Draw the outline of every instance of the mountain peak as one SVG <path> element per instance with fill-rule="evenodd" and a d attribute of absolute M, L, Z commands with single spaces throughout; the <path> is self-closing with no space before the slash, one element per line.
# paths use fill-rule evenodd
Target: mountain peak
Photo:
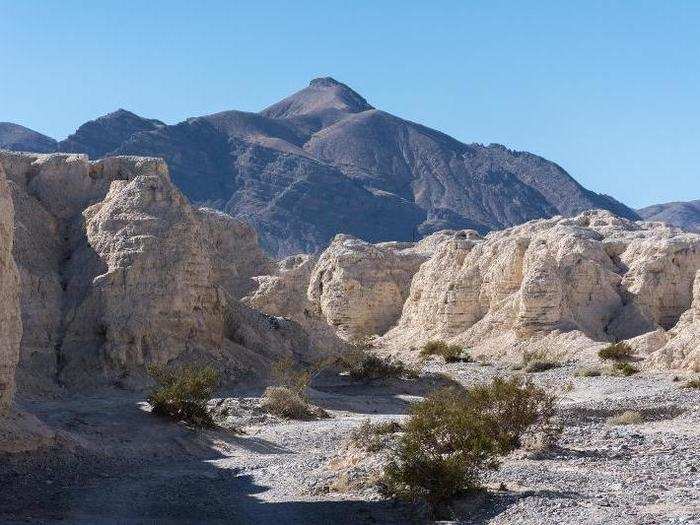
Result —
<path fill-rule="evenodd" d="M 348 86 L 330 77 L 320 77 L 312 80 L 307 87 L 293 94 L 279 102 L 265 109 L 261 113 L 268 117 L 282 119 L 311 115 L 321 115 L 325 113 L 357 113 L 369 110 L 374 108 L 363 97 Z"/>
<path fill-rule="evenodd" d="M 331 77 L 321 77 L 310 80 L 309 86 L 314 87 L 325 87 L 342 86 L 348 89 L 351 89 Z"/>

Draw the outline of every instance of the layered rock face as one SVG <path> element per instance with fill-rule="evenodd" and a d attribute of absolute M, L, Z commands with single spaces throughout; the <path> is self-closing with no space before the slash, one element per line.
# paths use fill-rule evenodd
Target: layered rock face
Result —
<path fill-rule="evenodd" d="M 609 341 L 630 340 L 634 347 L 654 365 L 697 369 L 699 285 L 695 276 L 700 269 L 700 236 L 656 223 L 633 222 L 599 210 L 568 218 L 559 217 L 535 221 L 483 237 L 473 230 L 437 233 L 418 244 L 385 243 L 373 245 L 345 236 L 337 236 L 320 258 L 298 258 L 299 265 L 260 280 L 263 285 L 252 296 L 257 307 L 294 318 L 301 312 L 310 312 L 348 340 L 373 334 L 383 335 L 377 342 L 389 350 L 415 356 L 419 347 L 431 339 L 442 339 L 469 347 L 477 354 L 518 358 L 525 352 L 540 351 L 553 356 L 566 357 L 589 355 Z"/>
<path fill-rule="evenodd" d="M 573 355 L 602 342 L 634 338 L 646 333 L 671 330 L 691 306 L 694 280 L 700 265 L 700 237 L 656 223 L 635 223 L 602 211 L 593 211 L 574 217 L 535 221 L 479 239 L 464 239 L 459 233 L 452 242 L 445 243 L 414 277 L 410 293 L 398 325 L 385 336 L 385 343 L 392 346 L 422 343 L 430 339 L 446 339 L 473 348 L 476 353 L 500 355 L 535 349 L 562 355 Z"/>
<path fill-rule="evenodd" d="M 39 155 L 0 153 L 0 162 L 7 172 L 16 208 L 14 255 L 20 270 L 22 313 L 24 328 L 18 372 L 18 385 L 29 393 L 51 389 L 57 383 L 72 387 L 113 382 L 139 385 L 146 363 L 215 362 L 227 382 L 265 370 L 271 359 L 286 353 L 305 358 L 313 351 L 304 332 L 292 322 L 263 315 L 242 305 L 238 300 L 254 286 L 251 276 L 271 271 L 272 264 L 261 252 L 253 229 L 218 211 L 193 208 L 170 180 L 166 165 L 156 158 L 114 157 L 90 163 L 85 155 Z"/>
<path fill-rule="evenodd" d="M 4 416 L 7 412 L 11 403 L 14 390 L 15 372 L 19 355 L 19 349 L 22 332 L 19 304 L 19 278 L 16 266 L 12 255 L 14 220 L 14 210 L 9 189 L 1 163 L 0 165 L 0 416 Z"/>

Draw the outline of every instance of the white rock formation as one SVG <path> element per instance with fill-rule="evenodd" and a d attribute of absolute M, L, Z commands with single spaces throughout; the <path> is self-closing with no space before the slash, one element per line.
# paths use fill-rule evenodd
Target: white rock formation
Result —
<path fill-rule="evenodd" d="M 170 181 L 165 164 L 157 158 L 115 157 L 92 163 L 83 155 L 33 155 L 2 152 L 0 160 L 9 177 L 17 212 L 15 220 L 17 235 L 14 251 L 21 277 L 22 315 L 25 327 L 18 373 L 18 386 L 34 393 L 52 388 L 56 381 L 71 387 L 115 381 L 139 384 L 146 363 L 175 363 L 188 360 L 215 362 L 228 381 L 266 372 L 271 359 L 286 353 L 311 359 L 313 351 L 304 332 L 292 322 L 263 315 L 240 304 L 238 299 L 253 287 L 252 276 L 271 271 L 271 262 L 262 254 L 252 228 L 219 212 L 193 208 Z"/>
<path fill-rule="evenodd" d="M 276 275 L 258 278 L 259 288 L 246 299 L 261 310 L 316 325 L 327 324 L 347 340 L 373 334 L 385 334 L 378 342 L 390 351 L 416 355 L 416 349 L 430 339 L 442 339 L 472 348 L 474 353 L 519 359 L 523 352 L 539 351 L 560 357 L 590 356 L 606 342 L 629 339 L 640 355 L 650 355 L 649 364 L 690 369 L 696 367 L 698 288 L 693 308 L 693 283 L 700 268 L 700 236 L 655 223 L 635 223 L 602 211 L 590 211 L 573 218 L 556 218 L 534 221 L 483 237 L 472 231 L 440 232 L 416 245 L 393 243 L 371 244 L 340 234 L 319 258 L 300 256 L 284 261 Z"/>
<path fill-rule="evenodd" d="M 396 323 L 408 294 L 412 277 L 422 263 L 426 261 L 437 245 L 450 238 L 451 233 L 439 232 L 417 243 L 390 242 L 373 244 L 345 235 L 337 235 L 326 250 L 318 257 L 306 255 L 293 256 L 283 260 L 275 274 L 256 278 L 259 288 L 244 300 L 249 304 L 272 315 L 289 316 L 314 334 L 336 334 L 347 341 L 383 333 Z"/>
<path fill-rule="evenodd" d="M 19 356 L 19 348 L 22 331 L 19 304 L 19 279 L 17 269 L 12 254 L 14 219 L 14 212 L 10 192 L 2 165 L 0 165 L 0 417 L 6 415 L 9 409 L 14 391 L 15 371 Z"/>
<path fill-rule="evenodd" d="M 386 345 L 396 348 L 419 345 L 429 339 L 444 339 L 470 347 L 478 354 L 519 354 L 525 350 L 542 350 L 553 354 L 573 356 L 606 341 L 632 338 L 648 332 L 666 331 L 674 327 L 682 315 L 691 306 L 693 282 L 700 265 L 700 237 L 655 223 L 635 223 L 602 211 L 591 211 L 574 218 L 560 218 L 535 221 L 503 231 L 490 234 L 483 240 L 456 239 L 443 245 L 415 276 L 399 323 L 383 338 Z"/>

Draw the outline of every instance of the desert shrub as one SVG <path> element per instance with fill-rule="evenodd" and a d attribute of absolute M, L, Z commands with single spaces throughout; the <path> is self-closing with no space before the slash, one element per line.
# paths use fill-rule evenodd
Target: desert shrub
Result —
<path fill-rule="evenodd" d="M 623 342 L 616 342 L 618 343 L 613 343 L 598 351 L 598 355 L 600 359 L 605 360 L 622 361 L 630 359 L 633 353 L 631 346 L 627 343 Z"/>
<path fill-rule="evenodd" d="M 288 387 L 282 386 L 274 386 L 266 388 L 261 401 L 261 408 L 267 412 L 280 417 L 291 419 L 311 419 L 316 415 L 306 400 L 296 391 Z"/>
<path fill-rule="evenodd" d="M 356 346 L 340 358 L 340 364 L 342 369 L 350 378 L 360 381 L 370 381 L 384 379 L 413 378 L 417 377 L 418 373 L 400 361 L 387 357 L 382 357 L 362 346 Z"/>
<path fill-rule="evenodd" d="M 366 419 L 356 428 L 351 432 L 350 437 L 351 442 L 358 448 L 362 449 L 368 452 L 377 452 L 384 448 L 387 442 L 385 436 L 401 431 L 401 425 L 394 421 L 388 421 L 376 423 L 371 423 L 369 419 Z"/>
<path fill-rule="evenodd" d="M 450 345 L 443 341 L 439 340 L 434 340 L 426 343 L 422 348 L 419 355 L 423 358 L 427 358 L 431 356 L 438 356 L 443 358 L 446 363 L 463 362 L 470 362 L 472 360 L 467 351 L 458 345 Z"/>
<path fill-rule="evenodd" d="M 532 360 L 525 365 L 524 370 L 528 373 L 536 373 L 546 371 L 557 367 L 560 365 L 557 362 L 548 360 Z"/>
<path fill-rule="evenodd" d="M 700 377 L 695 378 L 691 379 L 684 383 L 683 387 L 685 388 L 692 389 L 700 389 Z"/>
<path fill-rule="evenodd" d="M 606 422 L 611 425 L 622 425 L 639 424 L 643 422 L 643 417 L 641 413 L 636 411 L 626 411 L 622 413 L 614 416 L 609 417 Z"/>
<path fill-rule="evenodd" d="M 596 377 L 600 376 L 602 373 L 601 369 L 596 368 L 592 368 L 588 367 L 590 368 L 581 368 L 576 371 L 576 375 L 579 377 Z"/>
<path fill-rule="evenodd" d="M 388 494 L 413 501 L 425 500 L 432 509 L 436 510 L 462 492 L 478 487 L 481 477 L 486 470 L 498 468 L 498 457 L 506 454 L 518 447 L 526 433 L 548 425 L 553 414 L 555 398 L 540 388 L 516 378 L 507 380 L 496 378 L 491 383 L 468 388 L 449 387 L 437 391 L 412 408 L 410 417 L 403 427 L 405 431 L 385 470 L 384 483 Z"/>
<path fill-rule="evenodd" d="M 212 367 L 188 366 L 177 368 L 168 368 L 160 366 L 152 365 L 147 368 L 149 375 L 155 380 L 156 385 L 149 395 L 147 399 L 152 408 L 152 414 L 166 416 L 180 421 L 184 421 L 194 426 L 203 427 L 214 427 L 215 424 L 211 415 L 207 409 L 207 403 L 214 393 L 219 381 L 219 374 Z"/>
<path fill-rule="evenodd" d="M 294 392 L 302 398 L 305 394 L 313 375 L 312 369 L 299 366 L 291 357 L 285 357 L 273 363 L 271 373 L 273 379 L 276 386 L 286 388 Z"/>
<path fill-rule="evenodd" d="M 613 375 L 623 376 L 627 377 L 638 373 L 639 369 L 627 362 L 616 362 L 613 366 Z"/>

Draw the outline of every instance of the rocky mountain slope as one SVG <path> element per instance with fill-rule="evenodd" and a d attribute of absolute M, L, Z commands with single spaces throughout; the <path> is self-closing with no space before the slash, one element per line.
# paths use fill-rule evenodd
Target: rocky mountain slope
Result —
<path fill-rule="evenodd" d="M 192 201 L 218 208 L 253 225 L 267 251 L 277 256 L 320 251 L 337 233 L 345 233 L 370 241 L 411 241 L 441 229 L 475 229 L 482 233 L 557 214 L 573 215 L 592 208 L 608 209 L 621 216 L 637 220 L 637 213 L 611 198 L 585 189 L 557 165 L 530 153 L 512 151 L 497 145 L 464 144 L 442 133 L 373 108 L 359 93 L 329 77 L 312 80 L 309 86 L 258 113 L 230 111 L 189 119 L 176 125 L 166 125 L 121 110 L 81 126 L 76 133 L 56 146 L 61 151 L 88 153 L 91 157 L 115 154 L 156 156 L 166 159 L 174 182 Z"/>
<path fill-rule="evenodd" d="M 43 153 L 54 152 L 57 148 L 57 143 L 54 139 L 20 125 L 7 122 L 0 122 L 0 149 L 6 149 L 18 151 L 27 151 Z"/>
<path fill-rule="evenodd" d="M 652 221 L 659 221 L 691 231 L 700 232 L 700 200 L 685 202 L 676 202 L 654 205 L 637 210 L 638 214 L 645 220 Z"/>
<path fill-rule="evenodd" d="M 482 237 L 475 231 L 442 232 L 415 246 L 389 243 L 374 245 L 345 236 L 338 236 L 318 259 L 303 260 L 296 271 L 292 263 L 268 277 L 258 278 L 261 286 L 244 300 L 263 310 L 290 316 L 315 318 L 348 340 L 380 334 L 379 345 L 410 358 L 417 358 L 417 349 L 428 340 L 441 339 L 471 348 L 474 354 L 518 360 L 526 353 L 541 353 L 550 357 L 586 359 L 609 341 L 627 340 L 650 365 L 700 371 L 700 236 L 656 223 L 633 222 L 599 210 L 568 218 L 559 217 L 534 221 Z"/>
<path fill-rule="evenodd" d="M 90 163 L 85 155 L 58 154 L 44 155 L 2 152 L 0 158 L 15 208 L 13 253 L 19 272 L 23 333 L 16 376 L 20 392 L 39 395 L 62 386 L 79 390 L 109 384 L 141 386 L 147 364 L 176 363 L 189 360 L 215 363 L 228 383 L 266 374 L 270 361 L 284 354 L 313 360 L 315 351 L 301 327 L 289 321 L 260 314 L 237 301 L 255 285 L 251 277 L 273 266 L 260 249 L 253 229 L 219 211 L 193 208 L 170 180 L 166 166 L 159 158 L 111 157 Z M 12 294 L 17 293 L 12 260 L 8 255 L 12 230 L 12 206 L 3 206 L 2 283 L 3 307 L 8 309 L 1 325 L 4 363 L 12 364 L 19 341 L 12 315 Z M 14 366 L 3 366 L 3 376 Z"/>

